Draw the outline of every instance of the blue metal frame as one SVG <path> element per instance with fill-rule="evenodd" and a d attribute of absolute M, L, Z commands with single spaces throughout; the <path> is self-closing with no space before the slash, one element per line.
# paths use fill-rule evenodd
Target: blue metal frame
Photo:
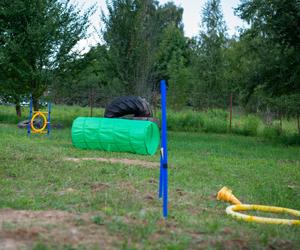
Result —
<path fill-rule="evenodd" d="M 165 80 L 161 80 L 160 82 L 161 98 L 162 120 L 161 129 L 161 146 L 160 167 L 160 172 L 159 193 L 159 197 L 164 199 L 163 200 L 163 217 L 167 219 L 168 213 L 168 160 L 167 139 L 167 85 Z"/>
<path fill-rule="evenodd" d="M 51 114 L 51 104 L 49 101 L 48 106 L 48 112 L 47 123 L 48 121 L 47 128 L 47 135 L 49 136 L 50 135 L 51 127 L 51 120 L 50 122 Z"/>
<path fill-rule="evenodd" d="M 32 118 L 33 112 L 33 106 L 32 95 L 30 95 L 30 107 L 29 118 L 29 122 L 27 126 L 27 135 L 30 136 L 31 132 L 31 127 L 30 123 Z M 49 136 L 51 131 L 51 119 L 50 121 L 51 115 L 51 104 L 49 101 L 48 105 L 48 109 L 47 122 L 47 136 Z"/>
<path fill-rule="evenodd" d="M 27 128 L 27 135 L 30 136 L 31 130 L 31 126 L 30 124 L 32 117 L 33 110 L 32 112 L 33 106 L 32 101 L 32 97 L 30 94 L 30 107 L 29 118 L 29 122 Z"/>

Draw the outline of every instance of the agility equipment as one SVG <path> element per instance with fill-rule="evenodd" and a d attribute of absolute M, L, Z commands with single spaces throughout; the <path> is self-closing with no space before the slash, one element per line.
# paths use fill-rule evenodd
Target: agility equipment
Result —
<path fill-rule="evenodd" d="M 292 209 L 280 207 L 260 205 L 255 205 L 243 204 L 232 194 L 232 190 L 228 189 L 227 187 L 223 187 L 217 194 L 217 199 L 234 204 L 226 208 L 226 213 L 236 219 L 241 220 L 248 222 L 265 223 L 269 224 L 292 225 L 300 225 L 300 220 L 287 219 L 271 218 L 255 216 L 252 216 L 237 212 L 238 211 L 250 211 L 250 210 L 266 212 L 277 213 L 288 214 L 293 216 L 300 217 L 300 211 Z"/>
<path fill-rule="evenodd" d="M 220 200 L 228 202 L 235 205 L 242 204 L 232 193 L 232 190 L 228 189 L 230 188 L 224 187 L 218 192 L 217 197 L 217 199 Z"/>
<path fill-rule="evenodd" d="M 94 149 L 117 152 L 127 152 L 145 155 L 154 155 L 160 142 L 159 133 L 159 129 L 155 123 L 148 121 L 139 121 L 122 119 L 112 118 L 103 118 L 79 117 L 74 120 L 72 127 L 72 142 L 75 147 L 83 149 Z"/>
<path fill-rule="evenodd" d="M 136 98 L 134 103 L 131 102 L 133 97 L 123 97 L 114 101 L 107 108 L 105 112 L 105 116 L 110 118 L 102 118 L 80 117 L 76 118 L 73 122 L 72 129 L 72 142 L 75 147 L 83 149 L 96 149 L 108 151 L 125 152 L 147 155 L 154 155 L 159 145 L 160 137 L 158 126 L 154 122 L 148 121 L 124 119 L 119 119 L 114 117 L 120 117 L 128 114 L 132 114 L 136 117 L 144 116 L 152 116 L 150 108 L 145 104 L 140 104 L 140 99 Z M 162 115 L 161 128 L 160 170 L 159 187 L 159 198 L 162 198 L 162 213 L 165 220 L 168 215 L 168 159 L 167 136 L 167 83 L 164 79 L 160 81 Z"/>
<path fill-rule="evenodd" d="M 163 209 L 163 217 L 167 219 L 168 213 L 168 157 L 167 136 L 167 84 L 165 80 L 161 80 L 160 82 L 161 98 L 161 110 L 162 114 L 161 135 L 161 140 L 160 161 L 160 169 L 159 190 L 159 198 L 163 199 L 162 205 Z"/>
<path fill-rule="evenodd" d="M 27 133 L 28 137 L 31 133 L 34 134 L 47 134 L 48 136 L 50 135 L 51 127 L 51 119 L 50 121 L 51 115 L 51 104 L 52 103 L 48 102 L 48 110 L 47 112 L 37 111 L 33 111 L 33 104 L 32 97 L 30 97 L 30 106 L 29 121 L 30 121 L 27 126 Z M 39 116 L 42 120 L 42 124 L 40 128 L 36 127 L 35 125 L 35 121 Z M 47 127 L 47 131 L 46 129 Z"/>

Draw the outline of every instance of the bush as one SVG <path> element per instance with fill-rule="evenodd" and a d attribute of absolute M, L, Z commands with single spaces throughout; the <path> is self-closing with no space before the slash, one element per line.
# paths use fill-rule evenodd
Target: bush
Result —
<path fill-rule="evenodd" d="M 224 110 L 220 109 L 211 109 L 206 112 L 206 113 L 209 118 L 215 118 L 226 121 L 228 118 L 228 112 Z"/>
<path fill-rule="evenodd" d="M 270 126 L 264 127 L 262 134 L 262 136 L 266 138 L 271 139 L 278 137 L 282 134 L 282 131 L 280 125 L 281 124 L 275 123 L 273 124 L 271 125 L 273 126 Z"/>
<path fill-rule="evenodd" d="M 300 145 L 300 135 L 298 134 L 285 134 L 287 135 L 283 135 L 279 137 L 279 141 L 283 144 L 288 145 Z"/>
<path fill-rule="evenodd" d="M 249 115 L 243 119 L 242 120 L 242 134 L 248 136 L 256 136 L 257 134 L 258 127 L 260 122 L 259 118 L 253 115 Z"/>

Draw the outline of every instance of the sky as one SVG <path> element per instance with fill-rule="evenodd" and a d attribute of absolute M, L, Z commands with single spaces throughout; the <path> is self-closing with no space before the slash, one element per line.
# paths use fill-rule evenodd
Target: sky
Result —
<path fill-rule="evenodd" d="M 184 29 L 186 37 L 192 37 L 198 35 L 200 28 L 202 9 L 206 1 L 207 0 L 172 0 L 177 5 L 183 7 L 184 11 L 183 16 Z M 89 38 L 79 42 L 77 49 L 87 51 L 91 45 L 92 46 L 100 42 L 99 30 L 101 29 L 100 14 L 100 9 L 106 12 L 106 7 L 105 0 L 73 0 L 73 2 L 78 4 L 79 8 L 83 10 L 95 4 L 97 5 L 97 10 L 94 15 L 90 19 L 91 27 L 89 30 L 90 37 Z M 221 3 L 225 22 L 226 22 L 228 35 L 234 35 L 237 31 L 237 27 L 242 27 L 243 23 L 241 19 L 234 15 L 234 8 L 238 6 L 240 0 L 221 0 Z M 162 4 L 169 2 L 171 0 L 158 0 Z"/>

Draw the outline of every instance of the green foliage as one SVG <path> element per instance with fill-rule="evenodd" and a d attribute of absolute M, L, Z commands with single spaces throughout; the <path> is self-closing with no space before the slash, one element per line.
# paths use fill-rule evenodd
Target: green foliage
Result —
<path fill-rule="evenodd" d="M 243 134 L 246 135 L 255 136 L 257 135 L 257 131 L 260 121 L 256 116 L 252 115 L 248 115 L 242 120 Z"/>
<path fill-rule="evenodd" d="M 206 112 L 185 111 L 179 112 L 168 112 L 168 129 L 175 131 L 201 132 L 224 133 L 226 133 L 228 124 L 227 116 L 227 112 L 222 110 L 214 109 L 215 110 L 210 110 Z"/>
<path fill-rule="evenodd" d="M 225 98 L 226 82 L 224 82 L 225 65 L 224 58 L 224 50 L 226 43 L 226 27 L 223 19 L 223 15 L 221 9 L 220 0 L 208 0 L 203 10 L 202 29 L 199 37 L 198 48 L 196 49 L 197 55 L 195 59 L 194 72 L 196 76 L 193 92 L 193 106 L 198 109 L 203 109 L 219 107 L 225 108 L 224 102 Z"/>
<path fill-rule="evenodd" d="M 295 0 L 289 1 L 266 0 L 258 1 L 247 1 L 242 2 L 240 6 L 237 8 L 237 12 L 241 18 L 250 24 L 250 28 L 246 30 L 242 33 L 241 39 L 249 52 L 246 56 L 250 62 L 253 61 L 253 69 L 249 71 L 245 74 L 245 80 L 243 89 L 248 97 L 254 93 L 257 88 L 264 91 L 265 96 L 270 97 L 294 94 L 299 93 L 300 89 L 299 81 L 300 77 L 300 71 L 298 66 L 300 62 L 299 51 L 300 49 L 299 44 L 300 38 L 298 26 L 300 18 L 300 2 Z"/>
<path fill-rule="evenodd" d="M 268 139 L 272 139 L 276 138 L 281 135 L 282 132 L 281 131 L 279 127 L 277 126 L 267 126 L 263 128 L 262 136 Z"/>
<path fill-rule="evenodd" d="M 52 125 L 62 125 L 65 127 L 71 127 L 73 120 L 77 117 L 81 116 L 86 117 L 90 115 L 90 110 L 91 109 L 78 106 L 55 105 L 52 104 L 51 121 Z M 11 106 L 0 106 L 0 123 L 8 123 L 15 124 L 20 121 L 27 119 L 28 119 L 29 115 L 29 109 L 28 107 L 22 108 L 22 113 L 23 113 L 22 117 L 19 118 L 15 116 L 13 107 Z M 104 113 L 104 110 L 100 108 L 95 108 L 93 112 L 93 116 L 103 117 Z"/>
<path fill-rule="evenodd" d="M 105 44 L 108 49 L 108 56 L 109 64 L 107 68 L 107 72 L 111 77 L 115 77 L 121 81 L 126 94 L 133 95 L 140 95 L 146 97 L 151 97 L 151 91 L 156 84 L 158 79 L 158 73 L 155 69 L 156 60 L 160 41 L 163 36 L 164 29 L 171 25 L 176 29 L 182 29 L 182 9 L 177 7 L 173 3 L 169 3 L 163 6 L 159 6 L 157 1 L 151 0 L 144 1 L 140 0 L 114 0 L 108 3 L 108 14 L 102 16 L 105 27 L 102 33 Z"/>
<path fill-rule="evenodd" d="M 294 145 L 298 145 L 299 147 L 300 143 L 300 135 L 298 134 L 285 134 L 281 136 L 280 135 L 279 140 L 282 144 L 291 146 Z"/>
<path fill-rule="evenodd" d="M 267 122 L 269 127 L 272 119 L 299 118 L 300 102 L 300 59 L 299 34 L 300 6 L 299 1 L 257 0 L 243 0 L 236 10 L 236 14 L 249 24 L 249 28 L 241 29 L 238 36 L 229 38 L 226 31 L 220 0 L 207 0 L 202 11 L 202 20 L 199 35 L 191 39 L 184 36 L 182 20 L 183 9 L 171 2 L 161 5 L 156 0 L 107 0 L 108 13 L 102 15 L 103 26 L 101 32 L 103 44 L 98 44 L 87 53 L 82 55 L 74 50 L 76 43 L 86 36 L 89 16 L 93 10 L 82 13 L 70 1 L 48 0 L 31 1 L 27 0 L 3 0 L 0 4 L 0 98 L 15 103 L 17 112 L 22 110 L 18 104 L 32 92 L 35 106 L 38 98 L 45 93 L 54 103 L 86 106 L 92 104 L 98 107 L 103 107 L 115 97 L 123 95 L 140 95 L 145 97 L 157 107 L 159 102 L 158 83 L 161 78 L 167 79 L 169 83 L 168 106 L 177 111 L 191 107 L 195 110 L 208 111 L 196 117 L 191 113 L 175 116 L 173 128 L 193 131 L 214 131 L 221 133 L 228 131 L 228 119 L 210 113 L 213 108 L 227 109 L 230 95 L 234 96 L 233 105 L 245 108 L 246 112 L 258 114 L 262 116 L 267 113 L 271 119 Z M 254 118 L 244 118 L 234 123 L 231 132 L 248 135 L 256 135 L 257 125 Z M 271 136 L 273 128 L 266 128 L 265 134 Z M 6 117 L 12 121 L 18 120 Z"/>
<path fill-rule="evenodd" d="M 122 87 L 118 84 L 115 83 L 114 79 L 108 79 L 107 77 L 106 68 L 108 64 L 108 59 L 106 47 L 104 45 L 100 45 L 93 48 L 87 53 L 80 58 L 69 63 L 66 67 L 64 71 L 59 73 L 55 80 L 50 87 L 50 99 L 59 104 L 76 105 L 86 106 L 91 104 L 92 101 L 93 106 L 103 106 L 113 98 L 114 96 L 122 94 Z M 115 92 L 117 88 L 119 92 Z"/>
<path fill-rule="evenodd" d="M 178 110 L 185 106 L 188 102 L 190 97 L 190 93 L 192 86 L 190 82 L 192 75 L 191 69 L 187 66 L 190 59 L 188 44 L 188 40 L 184 36 L 183 31 L 179 29 L 172 24 L 165 28 L 164 33 L 162 37 L 157 55 L 157 59 L 156 68 L 159 79 L 168 79 L 169 89 L 168 100 L 171 107 Z"/>
<path fill-rule="evenodd" d="M 23 96 L 32 94 L 35 109 L 38 109 L 38 98 L 43 94 L 47 87 L 54 78 L 57 71 L 62 69 L 66 63 L 72 60 L 78 55 L 73 49 L 79 40 L 85 37 L 88 21 L 91 11 L 90 9 L 82 15 L 78 9 L 67 0 L 63 2 L 58 0 L 40 0 L 34 1 L 12 0 L 3 0 L 0 4 L 0 39 L 1 43 L 0 50 L 0 80 L 5 86 L 5 96 L 11 99 L 14 103 L 18 104 Z"/>
<path fill-rule="evenodd" d="M 98 225 L 103 225 L 104 224 L 104 220 L 103 217 L 102 217 L 98 215 L 94 216 L 91 218 L 91 220 L 92 222 Z"/>

